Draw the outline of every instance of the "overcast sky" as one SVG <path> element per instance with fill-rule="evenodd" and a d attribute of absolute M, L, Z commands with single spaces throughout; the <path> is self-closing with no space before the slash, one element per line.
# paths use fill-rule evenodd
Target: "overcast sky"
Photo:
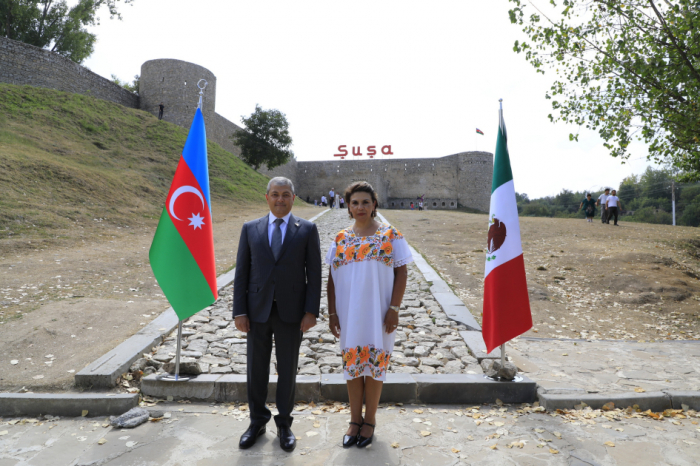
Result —
<path fill-rule="evenodd" d="M 543 97 L 553 78 L 552 72 L 542 76 L 512 49 L 515 39 L 523 39 L 520 29 L 508 20 L 509 1 L 503 0 L 468 0 L 429 2 L 380 0 L 344 2 L 319 1 L 159 0 L 135 0 L 134 6 L 122 6 L 123 21 L 109 20 L 104 13 L 101 25 L 93 29 L 98 36 L 94 54 L 83 64 L 104 77 L 115 74 L 123 80 L 132 80 L 147 59 L 174 58 L 203 65 L 217 76 L 217 113 L 240 125 L 240 116 L 252 114 L 256 104 L 286 113 L 298 161 L 331 160 L 339 144 L 361 147 L 391 145 L 395 158 L 438 157 L 476 149 L 494 152 L 498 121 L 498 100 L 502 97 L 516 191 L 535 197 L 556 194 L 564 188 L 579 190 L 618 185 L 625 176 L 642 173 L 648 164 L 644 145 L 632 145 L 632 156 L 626 165 L 608 155 L 597 134 L 582 129 L 580 142 L 569 142 L 568 134 L 578 128 L 549 123 L 550 102 Z M 534 0 L 543 7 L 546 0 Z M 478 127 L 485 135 L 475 135 Z"/>

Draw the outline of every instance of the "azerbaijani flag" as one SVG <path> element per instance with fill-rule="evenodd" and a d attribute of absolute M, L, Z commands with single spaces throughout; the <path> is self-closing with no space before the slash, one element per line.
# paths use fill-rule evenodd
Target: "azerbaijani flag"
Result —
<path fill-rule="evenodd" d="M 218 293 L 216 276 L 207 156 L 206 135 L 203 116 L 199 107 L 196 112 L 181 156 L 166 201 L 149 253 L 150 264 L 158 283 L 180 320 L 184 320 L 210 305 L 218 298 Z"/>
<path fill-rule="evenodd" d="M 476 128 L 476 133 L 482 135 L 484 135 L 483 131 L 479 130 L 481 129 Z"/>
<path fill-rule="evenodd" d="M 501 108 L 499 112 L 499 127 L 494 164 L 490 210 L 484 285 L 483 324 L 483 336 L 488 352 L 532 328 L 532 322 L 521 241 L 517 206 L 507 144 L 507 134 Z"/>

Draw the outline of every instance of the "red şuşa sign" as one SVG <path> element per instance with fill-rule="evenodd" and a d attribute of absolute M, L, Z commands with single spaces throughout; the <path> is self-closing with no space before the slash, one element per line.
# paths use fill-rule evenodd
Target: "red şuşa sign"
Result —
<path fill-rule="evenodd" d="M 334 157 L 341 157 L 343 159 L 349 155 L 346 145 L 338 145 L 338 153 L 334 154 Z M 367 147 L 366 151 L 369 158 L 373 158 L 377 153 L 376 146 L 372 145 Z M 381 149 L 381 153 L 385 155 L 393 155 L 391 145 L 384 145 Z M 361 146 L 352 146 L 352 156 L 361 156 L 363 155 Z"/>

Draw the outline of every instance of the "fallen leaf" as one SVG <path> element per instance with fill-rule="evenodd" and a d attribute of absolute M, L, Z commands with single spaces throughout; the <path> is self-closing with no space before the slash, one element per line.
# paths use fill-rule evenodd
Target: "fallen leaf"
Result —
<path fill-rule="evenodd" d="M 605 444 L 604 445 L 611 447 L 615 447 L 615 444 L 611 441 L 607 441 L 603 443 Z"/>
<path fill-rule="evenodd" d="M 537 428 L 535 430 L 536 433 L 541 433 L 545 432 L 545 429 Z"/>
<path fill-rule="evenodd" d="M 317 415 L 321 415 L 322 413 L 322 411 L 320 410 L 316 410 L 312 411 L 312 414 Z"/>
<path fill-rule="evenodd" d="M 603 405 L 602 408 L 605 411 L 609 411 L 614 409 L 615 407 L 614 403 L 612 402 L 608 402 Z"/>
<path fill-rule="evenodd" d="M 615 430 L 619 432 L 623 432 L 625 430 L 622 428 L 616 428 Z"/>
<path fill-rule="evenodd" d="M 87 437 L 83 436 L 79 436 L 81 437 L 77 437 L 77 440 L 82 442 L 83 441 L 87 440 Z"/>
<path fill-rule="evenodd" d="M 558 450 L 551 448 L 549 448 L 549 452 L 552 454 L 558 454 L 559 452 Z"/>
<path fill-rule="evenodd" d="M 420 434 L 421 436 L 426 437 L 431 435 L 431 432 L 429 431 L 421 431 Z"/>
<path fill-rule="evenodd" d="M 501 422 L 497 421 L 492 424 L 498 427 L 500 427 L 504 425 L 504 422 Z"/>
<path fill-rule="evenodd" d="M 139 443 L 136 441 L 130 441 L 126 443 L 126 447 L 129 448 L 136 446 Z"/>
<path fill-rule="evenodd" d="M 3 436 L 8 434 L 10 432 L 6 430 L 2 431 L 0 431 L 0 436 Z"/>
<path fill-rule="evenodd" d="M 87 416 L 88 412 L 88 410 L 82 410 L 82 412 L 81 416 L 83 417 Z"/>
<path fill-rule="evenodd" d="M 497 444 L 495 444 L 489 447 L 492 450 L 496 450 L 497 448 Z"/>
<path fill-rule="evenodd" d="M 500 407 L 501 406 L 503 406 L 503 402 L 499 399 L 497 397 L 495 404 L 496 402 L 496 405 Z"/>
<path fill-rule="evenodd" d="M 399 448 L 399 446 L 400 446 L 398 442 L 393 442 L 391 445 L 391 447 L 395 449 Z"/>
<path fill-rule="evenodd" d="M 318 422 L 315 422 L 313 425 L 314 428 L 318 428 L 322 425 Z"/>
<path fill-rule="evenodd" d="M 452 447 L 451 451 L 456 454 L 457 453 L 461 452 L 460 451 L 459 449 L 453 448 Z"/>
<path fill-rule="evenodd" d="M 634 390 L 635 392 L 640 393 L 644 393 L 646 390 L 640 387 L 636 387 Z"/>
<path fill-rule="evenodd" d="M 552 434 L 556 437 L 560 439 L 562 438 L 562 434 L 559 432 L 552 432 Z"/>
<path fill-rule="evenodd" d="M 313 431 L 307 431 L 306 433 L 307 437 L 312 437 L 317 435 L 320 433 Z"/>
<path fill-rule="evenodd" d="M 422 414 L 424 411 L 421 409 L 416 409 L 412 411 L 417 414 Z"/>
<path fill-rule="evenodd" d="M 104 438 L 101 438 L 97 443 L 99 444 L 97 445 L 102 445 L 106 443 L 108 441 Z"/>

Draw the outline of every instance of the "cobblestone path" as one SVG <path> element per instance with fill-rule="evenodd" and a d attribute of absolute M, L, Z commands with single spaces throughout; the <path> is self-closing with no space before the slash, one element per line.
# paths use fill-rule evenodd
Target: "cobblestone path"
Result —
<path fill-rule="evenodd" d="M 409 264 L 408 284 L 401 308 L 395 348 L 389 373 L 429 374 L 442 373 L 454 374 L 463 373 L 483 373 L 481 368 L 474 357 L 470 355 L 467 346 L 458 332 L 467 328 L 448 318 L 434 299 L 423 276 L 414 264 Z M 183 325 L 182 362 L 198 362 L 204 373 L 222 374 L 229 373 L 246 374 L 246 344 L 245 335 L 236 329 L 232 320 L 232 287 L 227 287 L 215 304 L 186 320 Z M 328 325 L 326 286 L 329 267 L 323 266 L 323 286 L 320 317 L 316 326 L 304 334 L 300 350 L 299 375 L 314 375 L 330 373 L 342 373 L 341 353 L 338 341 L 330 332 Z M 345 211 L 332 210 L 316 220 L 321 240 L 321 252 L 324 257 L 336 234 L 351 223 Z M 163 363 L 174 361 L 176 348 L 176 332 L 173 332 L 153 354 L 145 373 L 163 372 Z M 276 358 L 273 350 L 270 370 L 271 374 L 276 374 Z"/>

